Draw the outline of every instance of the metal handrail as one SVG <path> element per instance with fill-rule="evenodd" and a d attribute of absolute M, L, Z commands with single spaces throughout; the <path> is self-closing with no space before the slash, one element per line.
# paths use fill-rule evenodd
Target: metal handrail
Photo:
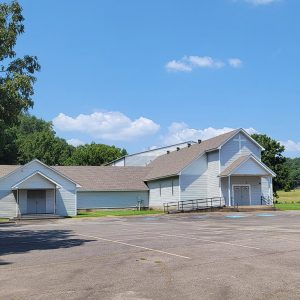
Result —
<path fill-rule="evenodd" d="M 189 200 L 175 201 L 171 202 L 167 202 L 163 204 L 164 210 L 165 213 L 169 213 L 171 210 L 175 212 L 193 211 L 207 209 L 211 209 L 225 206 L 225 202 L 223 197 L 210 197 L 212 198 L 193 199 Z"/>
<path fill-rule="evenodd" d="M 262 206 L 264 201 L 265 205 L 273 205 L 274 204 L 271 198 L 272 197 L 267 196 L 269 197 L 267 199 L 266 197 L 262 195 L 261 198 L 261 204 Z"/>

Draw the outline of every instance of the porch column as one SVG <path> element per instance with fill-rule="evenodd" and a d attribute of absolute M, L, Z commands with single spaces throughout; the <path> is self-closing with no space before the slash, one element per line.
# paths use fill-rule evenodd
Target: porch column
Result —
<path fill-rule="evenodd" d="M 228 176 L 228 205 L 231 206 L 231 178 L 232 177 Z"/>

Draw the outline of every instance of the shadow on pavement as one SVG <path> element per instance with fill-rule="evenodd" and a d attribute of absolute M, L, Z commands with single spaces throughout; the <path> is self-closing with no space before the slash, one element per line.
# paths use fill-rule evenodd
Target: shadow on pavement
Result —
<path fill-rule="evenodd" d="M 44 250 L 64 248 L 69 248 L 79 246 L 94 240 L 92 240 L 75 238 L 71 230 L 36 230 L 38 231 L 30 230 L 17 230 L 13 229 L 6 231 L 0 231 L 0 256 L 4 255 L 21 253 L 25 253 L 34 250 Z M 8 264 L 10 263 L 0 260 L 0 266 Z"/>

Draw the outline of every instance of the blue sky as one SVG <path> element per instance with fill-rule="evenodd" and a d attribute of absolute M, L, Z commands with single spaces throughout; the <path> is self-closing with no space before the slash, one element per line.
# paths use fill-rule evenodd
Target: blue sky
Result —
<path fill-rule="evenodd" d="M 287 156 L 300 156 L 300 124 L 299 120 L 300 70 L 300 20 L 298 16 L 300 1 L 290 0 L 222 0 L 199 1 L 155 0 L 147 1 L 133 0 L 123 1 L 107 0 L 71 1 L 45 0 L 41 1 L 21 0 L 26 20 L 25 34 L 19 39 L 17 47 L 18 55 L 27 54 L 37 55 L 42 66 L 36 86 L 35 103 L 32 113 L 54 123 L 57 134 L 74 143 L 95 141 L 125 147 L 131 152 L 184 140 L 209 137 L 232 128 L 245 128 L 252 132 L 265 133 L 287 145 Z"/>

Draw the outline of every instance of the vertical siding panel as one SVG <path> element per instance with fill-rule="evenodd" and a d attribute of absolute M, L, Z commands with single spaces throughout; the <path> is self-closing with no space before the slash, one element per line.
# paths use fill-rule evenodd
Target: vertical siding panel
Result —
<path fill-rule="evenodd" d="M 21 215 L 27 213 L 27 190 L 19 190 L 19 207 Z"/>
<path fill-rule="evenodd" d="M 159 207 L 159 208 L 163 207 L 163 203 L 175 201 L 179 201 L 180 196 L 179 187 L 179 178 L 177 177 L 173 177 L 175 178 L 170 178 L 159 180 L 147 182 L 149 189 L 149 206 L 152 207 Z M 173 196 L 172 193 L 172 180 L 173 182 Z M 161 188 L 161 193 L 160 190 L 160 186 Z"/>
<path fill-rule="evenodd" d="M 54 212 L 54 189 L 49 189 L 51 190 L 46 190 L 46 213 L 53 214 Z"/>
<path fill-rule="evenodd" d="M 9 190 L 0 190 L 0 217 L 9 218 L 15 217 L 16 215 L 16 199 L 14 193 Z"/>
<path fill-rule="evenodd" d="M 225 205 L 229 206 L 229 202 L 228 185 L 228 177 L 224 177 L 226 178 L 221 178 L 221 194 L 225 201 Z"/>
<path fill-rule="evenodd" d="M 205 173 L 207 169 L 207 156 L 208 155 L 204 154 L 196 160 L 189 166 L 184 170 L 182 172 L 180 176 L 180 200 L 190 200 L 206 198 L 207 196 L 207 175 L 203 173 Z"/>
<path fill-rule="evenodd" d="M 218 151 L 215 151 L 207 153 L 207 172 L 206 170 L 207 182 L 208 186 L 207 187 L 207 197 L 211 198 L 212 197 L 219 197 L 220 193 L 219 179 L 218 174 L 219 176 L 219 153 Z"/>

